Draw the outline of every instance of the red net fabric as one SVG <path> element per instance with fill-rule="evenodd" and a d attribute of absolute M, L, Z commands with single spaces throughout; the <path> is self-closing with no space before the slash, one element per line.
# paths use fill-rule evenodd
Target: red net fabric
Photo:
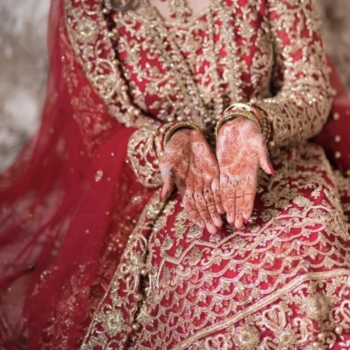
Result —
<path fill-rule="evenodd" d="M 63 17 L 63 0 L 53 0 L 49 18 L 50 27 L 48 41 L 50 60 L 50 69 L 42 123 L 38 134 L 28 143 L 11 168 L 0 176 L 0 254 L 1 258 L 0 285 L 1 296 L 0 325 L 0 343 L 7 349 L 70 348 L 74 348 L 81 332 L 82 320 L 86 317 L 93 281 L 97 278 L 107 232 L 130 232 L 130 227 L 126 228 L 125 209 L 130 200 L 129 193 L 136 194 L 141 191 L 131 175 L 128 180 L 125 171 L 125 158 L 127 142 L 133 130 L 124 127 L 111 118 L 94 92 L 89 90 L 89 84 L 80 68 L 67 62 L 72 54 L 65 44 L 66 37 L 60 24 Z M 74 96 L 69 88 L 70 75 L 69 70 L 74 70 L 75 91 L 84 92 L 79 96 Z M 70 102 L 74 100 L 88 111 L 77 115 L 77 107 Z M 111 256 L 117 265 L 119 252 L 117 248 Z M 96 123 L 105 124 L 103 128 L 96 127 Z M 67 344 L 62 344 L 62 335 L 62 331 Z M 84 99 L 85 93 L 89 96 L 89 103 Z M 63 300 L 62 308 L 56 306 Z M 30 343 L 26 344 L 29 331 Z M 82 276 L 73 280 L 73 276 Z M 122 182 L 123 188 L 117 185 Z M 124 179 L 119 181 L 123 173 Z M 121 248 L 123 242 L 118 241 Z M 121 214 L 124 220 L 119 220 Z"/>

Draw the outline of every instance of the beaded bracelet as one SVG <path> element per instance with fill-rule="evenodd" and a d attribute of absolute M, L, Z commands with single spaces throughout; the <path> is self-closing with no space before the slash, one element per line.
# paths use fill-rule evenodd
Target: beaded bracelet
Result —
<path fill-rule="evenodd" d="M 183 128 L 189 128 L 200 131 L 201 133 L 201 129 L 195 124 L 191 122 L 187 121 L 182 121 L 175 124 L 169 129 L 165 135 L 163 144 L 164 148 L 164 150 L 167 143 L 168 143 L 171 137 L 174 133 L 177 130 Z"/>

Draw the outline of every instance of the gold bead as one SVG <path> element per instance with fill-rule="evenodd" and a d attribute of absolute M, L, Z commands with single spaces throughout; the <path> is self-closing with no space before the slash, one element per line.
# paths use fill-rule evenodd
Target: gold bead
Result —
<path fill-rule="evenodd" d="M 340 118 L 340 117 L 339 113 L 335 112 L 333 116 L 334 121 L 335 120 L 339 120 Z"/>
<path fill-rule="evenodd" d="M 275 147 L 275 142 L 274 141 L 270 141 L 269 144 L 270 147 L 273 148 Z"/>
<path fill-rule="evenodd" d="M 336 159 L 342 158 L 340 157 L 342 156 L 340 152 L 335 152 L 334 156 L 335 156 Z"/>
<path fill-rule="evenodd" d="M 317 338 L 320 342 L 324 342 L 326 338 L 326 334 L 322 332 L 317 335 Z"/>
<path fill-rule="evenodd" d="M 113 63 L 115 66 L 119 64 L 119 62 L 116 58 L 115 60 L 114 58 Z M 125 86 L 124 84 L 123 87 Z"/>
<path fill-rule="evenodd" d="M 137 294 L 136 293 L 135 298 L 137 301 L 142 301 L 144 298 L 142 294 Z"/>
<path fill-rule="evenodd" d="M 334 137 L 336 138 L 333 140 L 337 143 L 339 143 L 341 141 L 341 137 L 338 135 Z"/>
<path fill-rule="evenodd" d="M 146 276 L 147 276 L 148 272 L 149 271 L 145 268 L 141 269 L 140 273 L 141 271 L 141 275 Z"/>
<path fill-rule="evenodd" d="M 317 341 L 312 344 L 314 350 L 323 350 L 323 346 L 318 342 Z"/>
<path fill-rule="evenodd" d="M 127 91 L 128 89 L 129 88 L 125 85 L 122 85 L 121 90 L 123 91 Z"/>
<path fill-rule="evenodd" d="M 132 328 L 134 331 L 138 331 L 140 327 L 140 325 L 136 323 L 135 322 L 132 326 Z"/>
<path fill-rule="evenodd" d="M 272 116 L 268 116 L 267 119 L 270 123 L 272 123 L 274 119 Z"/>
<path fill-rule="evenodd" d="M 110 12 L 110 10 L 106 8 L 104 8 L 102 12 L 105 14 L 109 14 Z"/>
<path fill-rule="evenodd" d="M 350 176 L 350 170 L 349 168 L 346 172 L 346 175 L 349 176 Z"/>
<path fill-rule="evenodd" d="M 335 333 L 339 335 L 341 335 L 343 332 L 343 327 L 341 326 L 337 326 L 335 329 Z"/>

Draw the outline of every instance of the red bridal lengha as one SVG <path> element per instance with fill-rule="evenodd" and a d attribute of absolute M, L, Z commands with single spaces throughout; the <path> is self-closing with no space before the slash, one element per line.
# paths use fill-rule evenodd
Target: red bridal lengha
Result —
<path fill-rule="evenodd" d="M 350 349 L 350 240 L 349 231 L 350 181 L 331 167 L 321 147 L 306 141 L 321 131 L 328 117 L 332 101 L 327 66 L 320 36 L 320 24 L 312 0 L 213 0 L 211 5 L 194 19 L 183 23 L 166 23 L 147 2 L 141 2 L 138 9 L 122 13 L 108 9 L 101 0 L 52 0 L 49 41 L 50 67 L 46 101 L 40 130 L 0 179 L 0 292 L 0 342 L 2 349 L 85 349 L 237 349 L 241 350 L 314 349 Z M 270 158 L 277 172 L 273 178 L 260 173 L 254 215 L 241 231 L 224 224 L 215 236 L 192 225 L 182 207 L 180 196 L 176 193 L 166 202 L 159 202 L 160 175 L 157 162 L 163 150 L 164 133 L 179 119 L 192 120 L 212 135 L 216 118 L 231 102 L 249 102 L 273 119 L 274 143 Z"/>

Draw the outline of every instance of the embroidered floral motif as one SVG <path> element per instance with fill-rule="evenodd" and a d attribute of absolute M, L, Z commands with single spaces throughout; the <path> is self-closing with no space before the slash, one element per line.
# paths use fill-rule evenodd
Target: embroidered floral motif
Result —
<path fill-rule="evenodd" d="M 323 295 L 318 293 L 318 294 L 308 296 L 305 301 L 305 304 L 304 309 L 307 315 L 312 318 L 322 320 L 327 318 L 329 313 L 329 305 L 327 301 Z"/>
<path fill-rule="evenodd" d="M 242 350 L 252 350 L 256 349 L 260 342 L 260 334 L 257 328 L 253 326 L 244 326 L 236 329 L 235 332 L 234 338 L 234 342 L 237 347 Z"/>

